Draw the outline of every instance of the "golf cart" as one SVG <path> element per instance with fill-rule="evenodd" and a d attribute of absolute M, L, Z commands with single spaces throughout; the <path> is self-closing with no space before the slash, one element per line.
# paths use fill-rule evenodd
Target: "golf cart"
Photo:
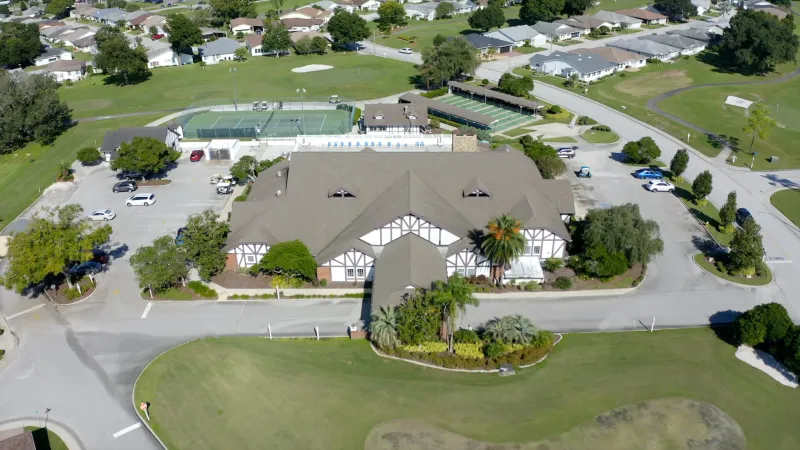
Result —
<path fill-rule="evenodd" d="M 227 180 L 224 180 L 219 182 L 216 186 L 216 190 L 218 194 L 231 194 L 233 191 L 235 186 L 232 182 Z"/>
<path fill-rule="evenodd" d="M 340 103 L 340 99 L 338 95 L 331 95 L 329 99 L 329 103 L 332 104 L 336 104 Z"/>
<path fill-rule="evenodd" d="M 222 174 L 215 174 L 211 176 L 210 180 L 210 184 L 216 184 L 220 182 L 222 180 L 223 176 Z"/>
<path fill-rule="evenodd" d="M 589 166 L 581 166 L 579 171 L 577 172 L 577 176 L 580 178 L 592 178 L 592 175 L 591 170 Z"/>

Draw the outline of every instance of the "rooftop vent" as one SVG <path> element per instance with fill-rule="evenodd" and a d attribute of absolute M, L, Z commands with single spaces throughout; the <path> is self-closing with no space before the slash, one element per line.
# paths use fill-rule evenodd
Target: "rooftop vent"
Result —
<path fill-rule="evenodd" d="M 280 170 L 278 171 L 277 171 L 276 175 L 277 177 L 281 177 L 282 175 L 282 171 Z"/>
<path fill-rule="evenodd" d="M 282 191 L 280 190 L 279 189 L 276 193 L 277 198 L 278 197 L 282 195 Z"/>

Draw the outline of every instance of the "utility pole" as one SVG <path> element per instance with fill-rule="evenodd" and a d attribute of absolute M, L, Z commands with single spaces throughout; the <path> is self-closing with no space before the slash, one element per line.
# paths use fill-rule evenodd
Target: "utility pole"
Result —
<path fill-rule="evenodd" d="M 306 91 L 305 88 L 299 88 L 295 91 L 299 93 L 300 93 L 301 101 L 301 117 L 303 125 L 302 128 L 302 134 L 305 135 L 304 111 L 303 95 Z"/>
<path fill-rule="evenodd" d="M 238 69 L 236 68 L 229 68 L 229 72 L 233 73 L 233 89 L 234 99 L 233 97 L 234 102 L 235 110 L 238 111 L 238 108 L 236 102 L 236 96 L 237 98 L 236 91 L 236 73 Z"/>

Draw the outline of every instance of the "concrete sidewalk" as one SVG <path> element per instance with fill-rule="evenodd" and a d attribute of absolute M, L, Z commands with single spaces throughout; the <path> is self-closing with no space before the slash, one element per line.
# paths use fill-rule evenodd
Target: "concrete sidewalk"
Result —
<path fill-rule="evenodd" d="M 48 430 L 54 432 L 62 440 L 69 450 L 85 450 L 83 446 L 78 439 L 71 431 L 64 426 L 52 420 L 47 420 L 47 426 Z M 34 418 L 28 418 L 0 423 L 0 432 L 11 430 L 18 428 L 33 427 L 40 428 L 44 427 L 45 417 L 39 417 L 38 419 Z"/>

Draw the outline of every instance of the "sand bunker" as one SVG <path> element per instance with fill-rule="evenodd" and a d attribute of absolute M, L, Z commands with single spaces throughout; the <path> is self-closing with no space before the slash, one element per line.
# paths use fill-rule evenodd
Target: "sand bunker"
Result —
<path fill-rule="evenodd" d="M 789 387 L 794 388 L 798 388 L 798 380 L 796 376 L 770 354 L 750 347 L 745 345 L 740 345 L 736 351 L 735 356 L 742 361 L 763 372 L 782 384 Z"/>
<path fill-rule="evenodd" d="M 300 67 L 294 68 L 293 67 L 292 72 L 299 73 L 303 73 L 319 71 L 327 70 L 333 68 L 333 66 L 317 64 L 313 64 L 304 66 Z"/>

